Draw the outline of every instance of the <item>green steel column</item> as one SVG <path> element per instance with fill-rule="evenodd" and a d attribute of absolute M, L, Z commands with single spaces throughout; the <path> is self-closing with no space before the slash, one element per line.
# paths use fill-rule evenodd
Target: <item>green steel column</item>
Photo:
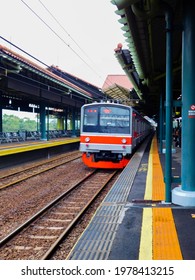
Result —
<path fill-rule="evenodd" d="M 160 107 L 159 122 L 159 137 L 160 149 L 160 153 L 162 153 L 163 147 L 163 124 L 164 126 L 163 122 L 164 124 L 163 116 L 163 112 L 164 108 L 163 103 L 163 97 L 161 93 L 160 100 Z"/>
<path fill-rule="evenodd" d="M 64 112 L 65 112 L 64 118 L 65 118 L 64 128 L 65 132 L 68 128 L 68 111 L 66 108 Z"/>
<path fill-rule="evenodd" d="M 80 129 L 80 109 L 81 108 L 77 109 L 76 124 L 77 122 L 76 131 L 77 133 Z"/>
<path fill-rule="evenodd" d="M 165 112 L 165 104 L 163 103 L 164 104 L 163 113 L 163 140 L 165 140 L 165 136 L 166 132 L 165 134 L 166 125 Z"/>
<path fill-rule="evenodd" d="M 172 29 L 172 14 L 171 12 L 167 10 L 166 13 L 166 67 L 166 99 L 165 103 L 166 111 L 166 145 L 165 166 L 165 201 L 167 202 L 171 202 L 171 192 L 172 170 Z"/>
<path fill-rule="evenodd" d="M 49 123 L 49 107 L 46 112 L 47 120 L 47 134 L 46 132 L 47 136 L 47 140 L 48 142 L 50 138 L 49 133 L 49 128 L 50 130 Z"/>
<path fill-rule="evenodd" d="M 72 136 L 76 136 L 75 126 L 76 112 L 75 114 L 76 109 L 74 108 L 72 108 Z"/>
<path fill-rule="evenodd" d="M 46 133 L 46 110 L 44 104 L 40 104 L 40 128 L 41 136 L 41 140 L 47 140 Z"/>
<path fill-rule="evenodd" d="M 181 162 L 182 163 L 181 170 L 181 179 L 182 183 L 181 187 L 175 188 L 172 195 L 174 203 L 184 206 L 195 206 L 195 168 L 194 170 L 195 162 L 195 141 L 194 143 L 195 135 L 195 91 L 194 87 L 195 77 L 195 0 L 188 0 L 183 3 L 184 7 L 183 22 L 183 34 L 182 41 L 183 45 L 182 54 L 182 139 Z"/>

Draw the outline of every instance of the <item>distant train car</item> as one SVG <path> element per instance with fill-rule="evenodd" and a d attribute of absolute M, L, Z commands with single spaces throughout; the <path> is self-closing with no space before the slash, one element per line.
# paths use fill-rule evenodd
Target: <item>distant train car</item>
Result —
<path fill-rule="evenodd" d="M 151 131 L 151 127 L 150 123 L 131 107 L 121 104 L 104 102 L 102 103 L 95 103 L 84 105 L 81 109 L 81 121 L 80 144 L 80 150 L 82 153 L 82 159 L 85 165 L 95 168 L 124 168 L 128 163 L 133 150 Z"/>

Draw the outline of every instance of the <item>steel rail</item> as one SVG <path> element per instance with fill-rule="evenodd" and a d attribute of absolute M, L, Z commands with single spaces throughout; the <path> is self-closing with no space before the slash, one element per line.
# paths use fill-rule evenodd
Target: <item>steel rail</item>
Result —
<path fill-rule="evenodd" d="M 63 240 L 69 233 L 74 227 L 75 225 L 83 215 L 90 206 L 94 201 L 100 193 L 110 181 L 115 175 L 118 171 L 114 171 L 108 179 L 102 186 L 94 195 L 90 200 L 85 206 L 77 215 L 65 230 L 61 234 L 59 237 L 49 249 L 44 255 L 41 259 L 43 260 L 47 260 L 54 254 L 56 249 Z"/>
<path fill-rule="evenodd" d="M 76 157 L 72 158 L 69 160 L 66 159 L 66 160 L 57 164 L 53 166 L 51 166 L 42 170 L 40 170 L 33 174 L 29 175 L 26 176 L 13 182 L 0 186 L 0 190 L 3 189 L 4 189 L 13 185 L 21 182 L 30 178 L 38 175 L 45 172 L 53 169 L 57 167 L 70 162 L 81 157 L 81 155 L 77 156 L 74 156 Z M 32 169 L 31 167 L 29 170 L 29 172 L 31 168 Z"/>
<path fill-rule="evenodd" d="M 89 174 L 79 181 L 79 182 L 72 186 L 67 190 L 52 201 L 34 215 L 29 219 L 13 231 L 3 239 L 0 242 L 0 248 L 13 238 L 25 228 L 27 227 L 34 221 L 42 215 L 47 211 L 53 207 L 58 202 L 62 199 L 68 194 L 76 188 L 87 179 L 97 172 L 97 170 L 93 170 L 92 173 Z"/>

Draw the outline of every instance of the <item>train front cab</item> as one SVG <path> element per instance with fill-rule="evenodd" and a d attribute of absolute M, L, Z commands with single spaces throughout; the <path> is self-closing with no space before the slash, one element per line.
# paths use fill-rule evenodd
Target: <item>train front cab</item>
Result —
<path fill-rule="evenodd" d="M 83 105 L 81 112 L 81 124 L 80 147 L 80 151 L 83 151 L 82 159 L 86 166 L 97 168 L 124 168 L 128 163 L 133 150 L 147 135 L 150 131 L 150 126 L 147 120 L 144 118 L 137 112 L 130 107 L 125 105 L 112 103 L 92 103 L 94 104 Z"/>
<path fill-rule="evenodd" d="M 80 151 L 83 151 L 82 158 L 84 164 L 90 167 L 97 168 L 124 168 L 129 161 L 130 155 L 132 152 L 132 138 L 130 133 L 131 129 L 131 123 L 132 111 L 131 107 L 126 106 L 113 103 L 94 103 L 96 104 L 83 105 L 81 112 L 81 124 L 80 147 Z"/>

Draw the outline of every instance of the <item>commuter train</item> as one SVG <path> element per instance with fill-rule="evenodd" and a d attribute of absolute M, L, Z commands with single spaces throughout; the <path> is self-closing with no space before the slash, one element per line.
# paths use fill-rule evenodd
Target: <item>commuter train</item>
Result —
<path fill-rule="evenodd" d="M 80 143 L 80 150 L 82 153 L 82 160 L 86 166 L 96 168 L 124 168 L 128 163 L 133 150 L 151 131 L 151 124 L 135 110 L 129 106 L 116 103 L 103 102 L 99 103 L 93 103 L 81 106 L 81 120 Z"/>

